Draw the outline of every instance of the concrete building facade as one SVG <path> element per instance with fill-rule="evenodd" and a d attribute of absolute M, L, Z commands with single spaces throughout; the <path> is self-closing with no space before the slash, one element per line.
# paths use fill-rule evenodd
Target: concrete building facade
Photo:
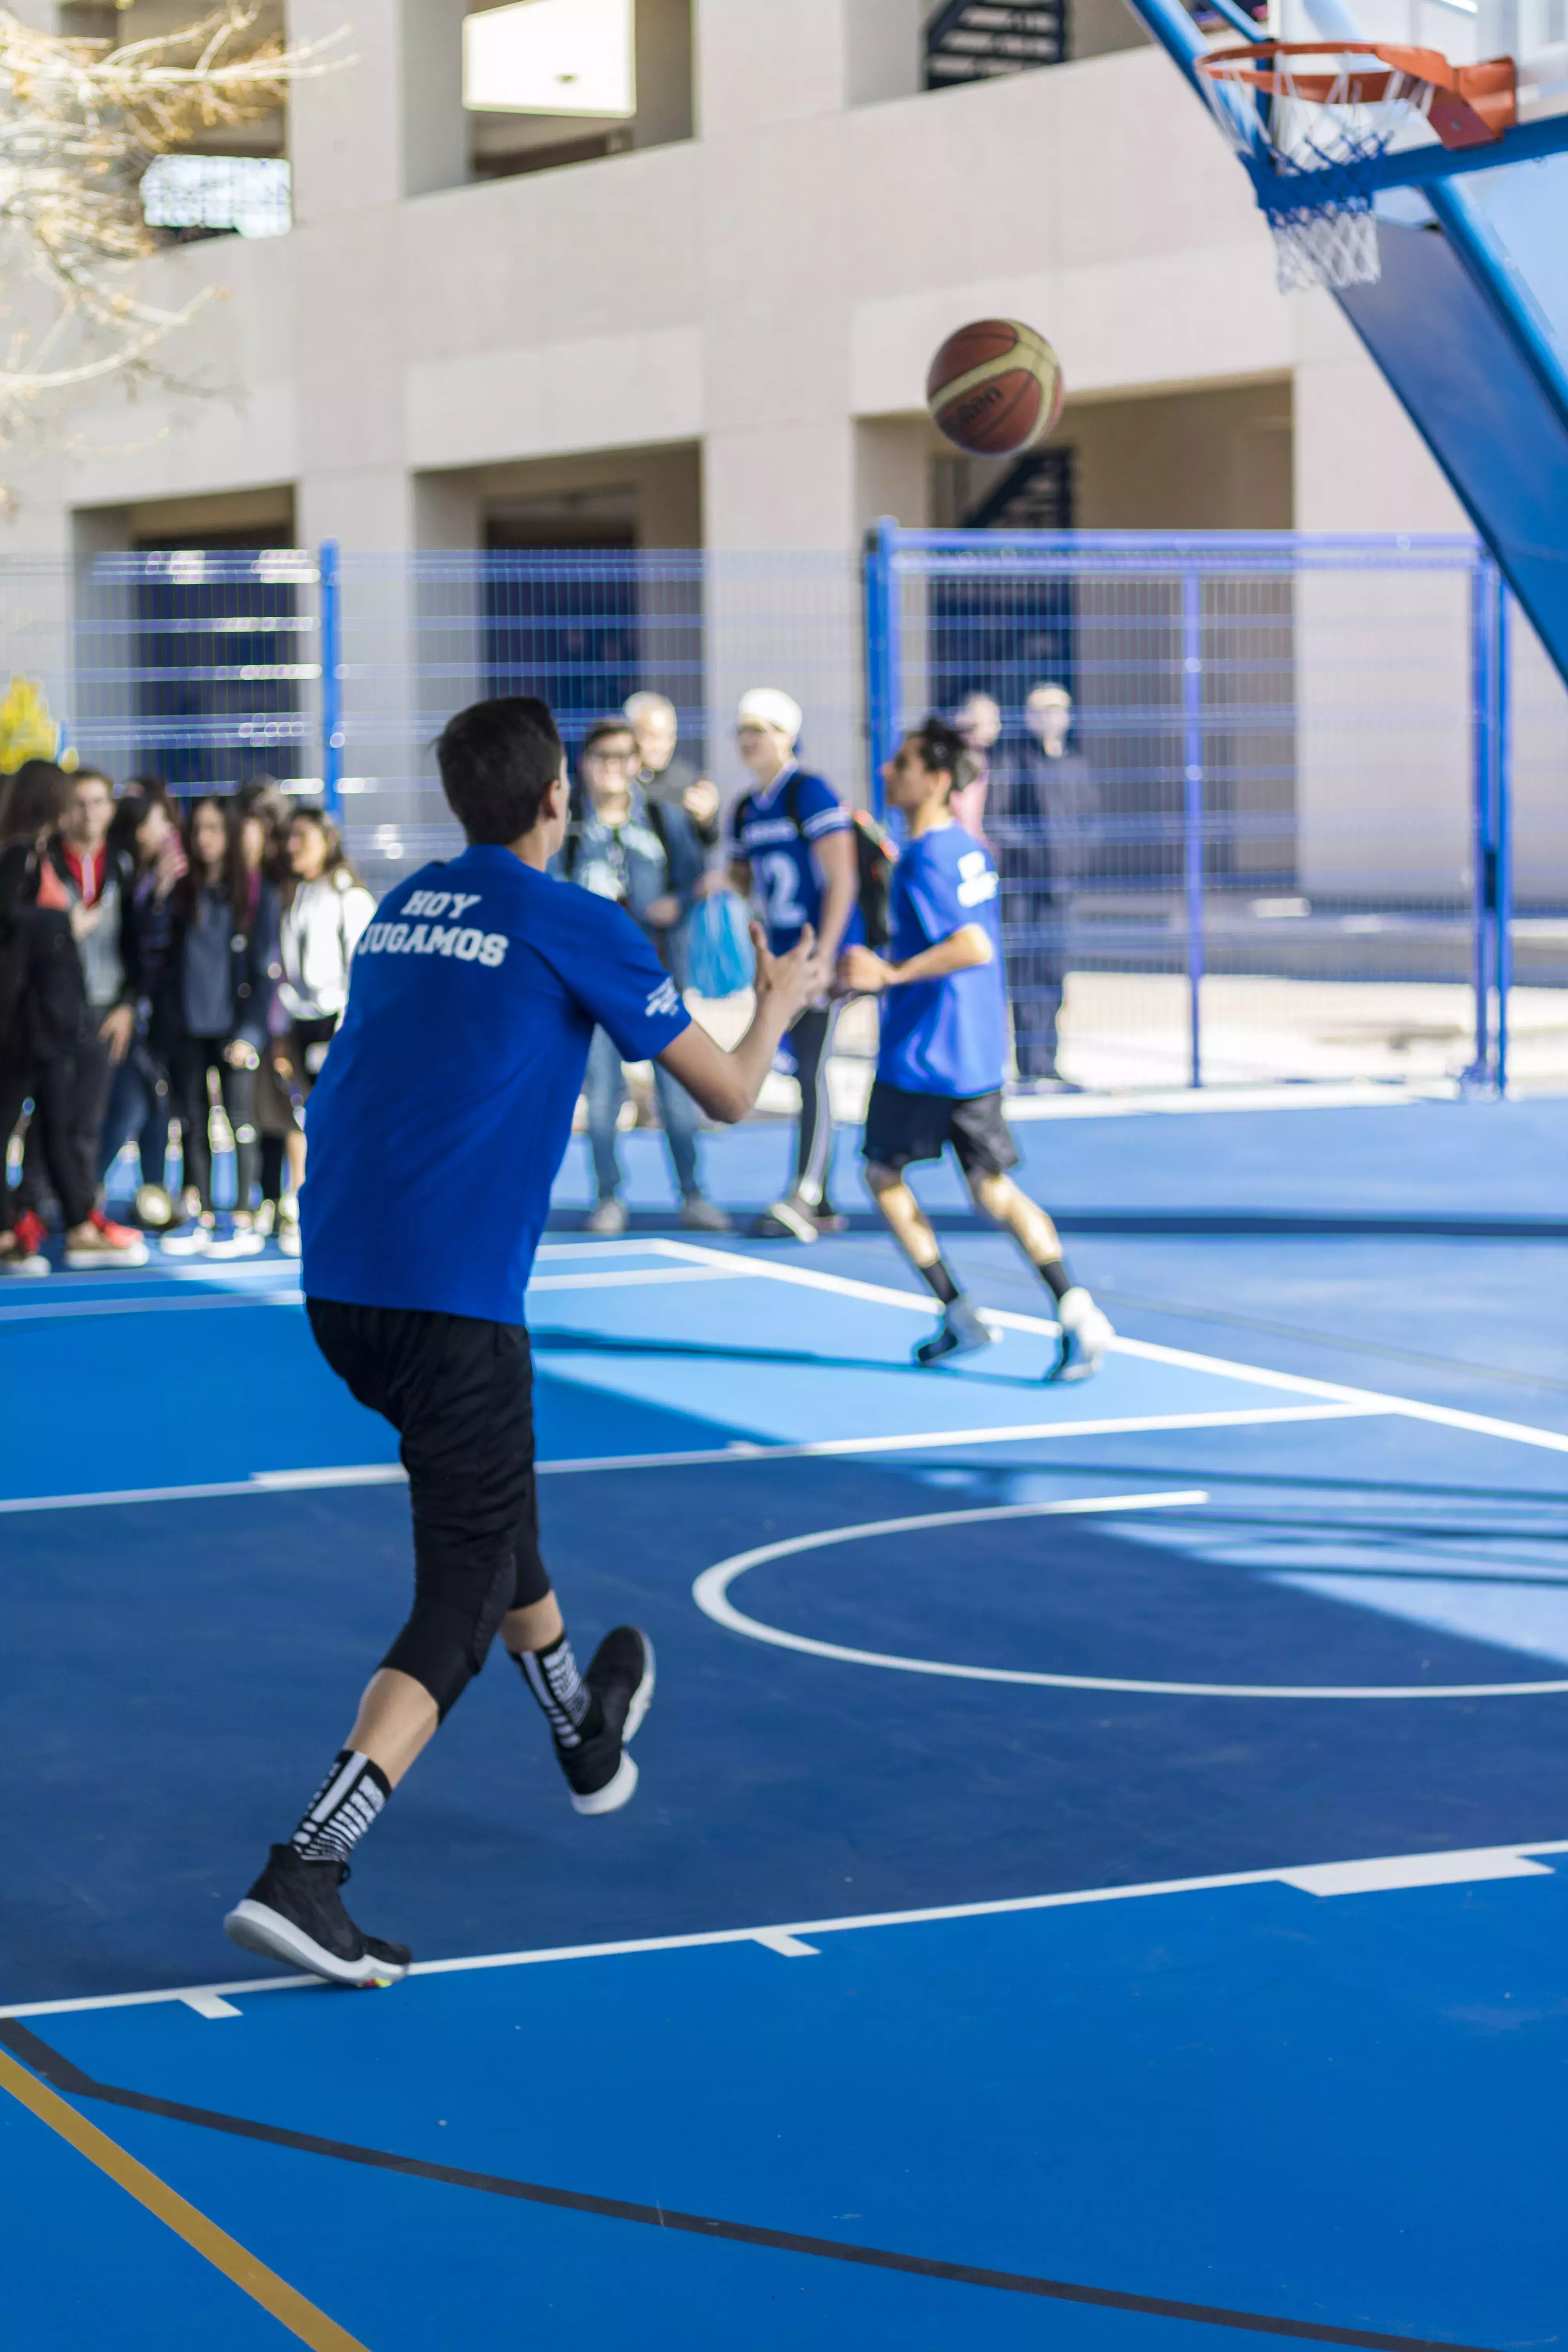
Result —
<path fill-rule="evenodd" d="M 144 289 L 170 308 L 215 290 L 176 355 L 207 396 L 107 403 L 75 436 L 77 455 L 31 469 L 5 541 L 16 551 L 84 551 L 253 530 L 383 551 L 546 543 L 851 551 L 872 519 L 956 521 L 975 484 L 958 480 L 923 413 L 922 379 L 935 344 L 963 320 L 1001 310 L 1040 325 L 1062 355 L 1070 396 L 1058 440 L 1073 453 L 1074 520 L 1082 527 L 1447 530 L 1463 520 L 1435 466 L 1327 296 L 1281 298 L 1247 184 L 1192 94 L 1119 0 L 1078 0 L 1065 63 L 946 88 L 923 89 L 929 0 L 637 0 L 638 116 L 595 145 L 572 124 L 464 110 L 461 0 L 288 0 L 290 33 L 310 39 L 348 25 L 351 64 L 295 89 L 287 126 L 295 226 L 275 239 L 220 237 L 168 249 L 145 265 Z M 132 28 L 164 0 L 137 0 Z"/>

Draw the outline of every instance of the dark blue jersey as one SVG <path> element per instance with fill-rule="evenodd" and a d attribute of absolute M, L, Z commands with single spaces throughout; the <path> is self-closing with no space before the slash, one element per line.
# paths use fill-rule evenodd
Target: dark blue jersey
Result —
<path fill-rule="evenodd" d="M 753 900 L 767 931 L 770 952 L 781 955 L 795 945 L 806 923 L 819 929 L 823 885 L 812 845 L 831 834 L 850 831 L 854 820 L 829 783 L 819 776 L 800 771 L 792 764 L 764 791 L 753 791 L 736 804 L 731 823 L 734 856 L 751 864 Z M 853 917 L 845 936 L 847 941 L 858 936 Z"/>

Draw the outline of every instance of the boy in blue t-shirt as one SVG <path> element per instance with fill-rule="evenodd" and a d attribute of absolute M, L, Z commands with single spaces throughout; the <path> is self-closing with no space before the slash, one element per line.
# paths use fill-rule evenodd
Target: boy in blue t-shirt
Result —
<path fill-rule="evenodd" d="M 828 969 L 841 946 L 858 938 L 858 871 L 854 819 L 828 782 L 800 768 L 795 753 L 804 718 L 798 704 L 780 688 L 748 689 L 738 708 L 738 745 L 755 784 L 734 806 L 730 822 L 731 879 L 752 899 L 766 928 L 769 950 L 776 956 L 791 948 L 805 924 L 813 927 Z M 795 1172 L 790 1191 L 752 1226 L 754 1236 L 810 1242 L 845 1226 L 829 1201 L 833 1129 L 827 1086 L 828 1063 L 841 1003 L 826 999 L 804 1010 L 791 1027 L 788 1042 L 802 1091 Z"/>
<path fill-rule="evenodd" d="M 562 744 L 548 707 L 532 698 L 503 698 L 458 712 L 437 745 L 443 788 L 469 843 L 461 856 L 418 871 L 390 891 L 356 946 L 345 1018 L 309 1106 L 310 1173 L 300 1196 L 305 1300 L 316 1344 L 358 1400 L 396 1427 L 410 1486 L 416 1569 L 414 1610 L 365 1689 L 353 1727 L 302 1819 L 224 1925 L 239 1945 L 347 1985 L 396 1980 L 411 1963 L 405 1948 L 363 1936 L 340 1901 L 350 1853 L 501 1635 L 548 1721 L 575 1811 L 591 1816 L 617 1810 L 634 1793 L 637 1770 L 626 1750 L 654 1690 L 652 1646 L 636 1627 L 616 1628 L 580 1674 L 539 1549 L 526 1287 L 598 1024 L 626 1060 L 657 1059 L 713 1118 L 732 1123 L 751 1109 L 785 1028 L 827 981 L 808 927 L 787 956 L 773 958 L 756 929 L 757 1007 L 748 1034 L 726 1055 L 689 1019 L 649 942 L 624 908 L 546 872 L 567 830 L 568 795 Z"/>
<path fill-rule="evenodd" d="M 995 870 L 989 855 L 952 816 L 948 801 L 967 757 L 961 737 L 937 718 L 909 734 L 884 772 L 888 803 L 903 813 L 909 835 L 892 879 L 890 961 L 860 945 L 847 949 L 838 964 L 842 987 L 884 995 L 880 1046 L 863 1141 L 867 1181 L 895 1237 L 943 1307 L 942 1327 L 915 1350 L 917 1362 L 928 1366 L 989 1344 L 993 1334 L 961 1291 L 903 1172 L 911 1162 L 938 1159 L 951 1142 L 978 1208 L 1010 1231 L 1056 1299 L 1060 1339 L 1048 1380 L 1081 1380 L 1094 1373 L 1114 1336 L 1107 1318 L 1068 1270 L 1055 1224 L 1009 1178 L 1018 1158 L 1002 1108 L 1007 1049 L 1007 1014 Z"/>

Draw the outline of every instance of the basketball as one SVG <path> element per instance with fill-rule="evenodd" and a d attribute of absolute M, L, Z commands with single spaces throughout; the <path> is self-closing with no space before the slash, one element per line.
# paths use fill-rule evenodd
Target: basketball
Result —
<path fill-rule="evenodd" d="M 1065 393 L 1061 366 L 1052 347 L 1037 331 L 1019 321 L 997 319 L 976 321 L 956 330 L 939 348 L 927 375 L 926 398 L 933 421 L 947 439 L 967 454 L 994 457 L 1014 457 L 1045 441 L 1059 418 Z"/>

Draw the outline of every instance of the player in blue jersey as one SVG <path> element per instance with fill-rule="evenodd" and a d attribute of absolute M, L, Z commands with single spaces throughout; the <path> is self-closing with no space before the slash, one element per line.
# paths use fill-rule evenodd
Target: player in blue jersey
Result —
<path fill-rule="evenodd" d="M 814 928 L 828 971 L 840 947 L 858 937 L 858 868 L 853 817 L 827 781 L 801 768 L 794 755 L 804 716 L 793 698 L 777 688 L 754 688 L 742 696 L 737 731 L 742 757 L 756 782 L 731 815 L 731 872 L 738 887 L 753 900 L 766 928 L 769 950 L 774 956 L 788 952 L 806 925 Z M 801 1106 L 793 1186 L 752 1228 L 761 1237 L 812 1241 L 844 1225 L 828 1199 L 833 1134 L 826 1071 L 841 1002 L 826 999 L 804 1010 L 790 1030 L 788 1044 L 800 1080 Z"/>
<path fill-rule="evenodd" d="M 225 1925 L 236 1943 L 346 1984 L 395 1980 L 410 1965 L 406 1948 L 362 1935 L 341 1904 L 350 1853 L 501 1635 L 546 1717 L 576 1811 L 595 1815 L 618 1809 L 636 1789 L 637 1769 L 626 1750 L 654 1689 L 652 1647 L 635 1627 L 613 1630 L 581 1675 L 539 1549 L 526 1288 L 597 1023 L 628 1061 L 657 1058 L 714 1118 L 731 1123 L 751 1109 L 786 1026 L 827 983 L 809 925 L 782 959 L 757 935 L 757 1005 L 750 1030 L 728 1055 L 691 1023 L 650 944 L 623 908 L 546 874 L 567 828 L 568 795 L 562 745 L 547 706 L 529 697 L 475 704 L 451 719 L 437 748 L 444 790 L 470 845 L 451 863 L 426 866 L 390 892 L 357 944 L 346 1014 L 309 1107 L 310 1174 L 300 1195 L 306 1306 L 318 1347 L 359 1401 L 395 1424 L 410 1484 L 416 1571 L 414 1610 L 365 1689 L 355 1721 L 309 1808 Z"/>
<path fill-rule="evenodd" d="M 1073 1281 L 1052 1219 L 1010 1180 L 1018 1157 L 1002 1108 L 1007 1047 L 1007 1016 L 995 869 L 986 850 L 952 818 L 948 801 L 967 757 L 962 740 L 945 722 L 932 717 L 908 736 L 884 772 L 888 802 L 904 814 L 909 836 L 892 876 L 890 958 L 852 945 L 839 961 L 840 985 L 882 995 L 881 1045 L 863 1141 L 868 1182 L 896 1239 L 943 1308 L 942 1327 L 915 1350 L 917 1361 L 929 1366 L 987 1345 L 993 1335 L 958 1286 L 903 1172 L 913 1162 L 938 1159 L 951 1143 L 977 1207 L 1011 1233 L 1055 1299 L 1060 1342 L 1047 1379 L 1079 1380 L 1093 1374 L 1115 1334 L 1086 1288 Z"/>

